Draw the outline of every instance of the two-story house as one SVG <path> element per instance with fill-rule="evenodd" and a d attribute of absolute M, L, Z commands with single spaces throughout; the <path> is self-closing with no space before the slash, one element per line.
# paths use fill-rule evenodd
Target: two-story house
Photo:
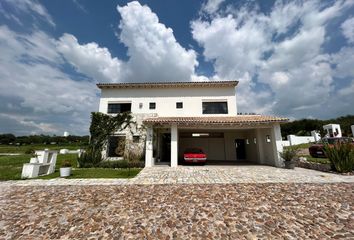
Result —
<path fill-rule="evenodd" d="M 145 166 L 149 167 L 159 164 L 166 164 L 175 167 L 180 163 L 186 148 L 194 147 L 202 148 L 207 155 L 208 162 L 217 163 L 224 163 L 249 162 L 277 166 L 281 165 L 279 154 L 282 149 L 281 140 L 280 123 L 287 121 L 289 119 L 270 116 L 264 116 L 252 114 L 237 114 L 236 91 L 237 81 L 212 81 L 207 82 L 171 82 L 149 83 L 120 83 L 98 84 L 101 92 L 99 111 L 108 114 L 115 114 L 130 110 L 138 126 L 133 132 L 129 131 L 120 132 L 110 137 L 106 153 L 107 158 L 123 157 L 124 151 L 130 148 L 145 152 Z"/>

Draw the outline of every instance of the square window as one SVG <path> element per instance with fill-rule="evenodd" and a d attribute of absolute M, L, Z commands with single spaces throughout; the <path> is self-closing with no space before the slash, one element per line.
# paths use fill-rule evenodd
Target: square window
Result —
<path fill-rule="evenodd" d="M 183 108 L 183 102 L 176 102 L 176 108 L 179 109 Z"/>
<path fill-rule="evenodd" d="M 149 105 L 149 109 L 156 109 L 156 103 L 154 102 L 150 102 Z"/>

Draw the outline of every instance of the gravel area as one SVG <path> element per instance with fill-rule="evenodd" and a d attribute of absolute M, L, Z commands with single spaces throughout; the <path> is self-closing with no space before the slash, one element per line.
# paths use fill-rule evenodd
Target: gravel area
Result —
<path fill-rule="evenodd" d="M 63 186 L 30 186 L 0 185 L 0 239 L 94 239 L 98 238 L 109 239 L 270 239 L 331 239 L 354 239 L 354 183 L 333 183 L 329 184 L 319 183 L 239 183 L 237 184 L 193 184 L 155 185 Z"/>

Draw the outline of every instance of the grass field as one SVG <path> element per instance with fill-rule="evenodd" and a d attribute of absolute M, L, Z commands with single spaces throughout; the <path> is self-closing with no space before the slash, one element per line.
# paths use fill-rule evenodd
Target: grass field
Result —
<path fill-rule="evenodd" d="M 10 156 L 6 156 L 0 155 L 0 180 L 16 180 L 21 179 L 21 175 L 22 169 L 24 163 L 29 163 L 29 161 L 32 156 L 28 154 L 22 154 L 24 155 Z M 63 155 L 59 154 L 57 160 L 56 166 L 56 170 L 58 170 L 61 164 L 64 160 L 66 160 L 70 161 L 73 165 L 75 168 L 77 165 L 77 154 L 67 154 Z"/>
<path fill-rule="evenodd" d="M 91 168 L 77 168 L 77 154 L 59 154 L 57 158 L 56 169 L 54 173 L 50 175 L 39 177 L 45 179 L 49 179 L 59 177 L 59 169 L 63 161 L 67 160 L 71 162 L 73 167 L 72 175 L 68 178 L 130 178 L 135 176 L 139 173 L 141 169 L 130 169 L 130 171 L 127 169 Z M 12 156 L 8 156 L 0 155 L 0 180 L 17 180 L 21 179 L 21 175 L 22 169 L 24 163 L 28 163 L 32 155 L 26 154 L 22 154 L 20 155 Z M 19 150 L 23 152 L 23 149 Z"/>
<path fill-rule="evenodd" d="M 72 170 L 72 174 L 71 176 L 66 178 L 72 179 L 79 178 L 131 178 L 136 176 L 141 170 L 142 169 L 133 168 L 129 170 L 130 169 L 118 169 L 96 168 L 78 168 Z M 50 175 L 42 176 L 38 178 L 42 179 L 50 179 L 59 177 L 59 169 L 57 169 L 56 172 Z"/>
<path fill-rule="evenodd" d="M 329 159 L 327 158 L 315 158 L 309 155 L 305 156 L 307 160 L 307 161 L 312 162 L 318 163 L 329 164 L 331 163 Z"/>
<path fill-rule="evenodd" d="M 68 145 L 56 145 L 46 144 L 48 145 L 40 144 L 35 144 L 31 145 L 24 145 L 20 146 L 10 145 L 0 145 L 0 153 L 20 153 L 24 154 L 27 150 L 44 150 L 42 149 L 58 150 L 63 149 L 76 150 L 80 148 L 83 148 L 83 146 L 78 145 L 74 144 Z"/>

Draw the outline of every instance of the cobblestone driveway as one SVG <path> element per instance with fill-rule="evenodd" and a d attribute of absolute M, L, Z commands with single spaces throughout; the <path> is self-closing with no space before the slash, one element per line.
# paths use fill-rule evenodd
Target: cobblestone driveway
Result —
<path fill-rule="evenodd" d="M 88 186 L 30 186 L 0 185 L 0 239 L 88 239 L 92 238 L 119 239 L 224 239 L 260 238 L 277 239 L 281 238 L 294 239 L 324 239 L 337 238 L 354 239 L 354 183 L 317 184 L 303 183 L 240 183 L 238 184 L 198 184 L 150 185 Z"/>
<path fill-rule="evenodd" d="M 242 165 L 240 166 L 181 166 L 176 168 L 172 168 L 167 166 L 161 166 L 143 169 L 135 178 L 131 179 L 64 179 L 60 178 L 49 180 L 33 180 L 7 181 L 0 184 L 3 185 L 19 185 L 23 186 L 48 185 L 116 185 L 139 184 L 205 184 L 222 183 L 226 184 L 231 183 L 327 183 L 350 182 L 354 182 L 354 175 L 348 176 L 330 173 L 326 173 L 318 171 L 301 168 L 297 168 L 294 170 L 290 170 L 268 166 L 256 165 Z"/>

